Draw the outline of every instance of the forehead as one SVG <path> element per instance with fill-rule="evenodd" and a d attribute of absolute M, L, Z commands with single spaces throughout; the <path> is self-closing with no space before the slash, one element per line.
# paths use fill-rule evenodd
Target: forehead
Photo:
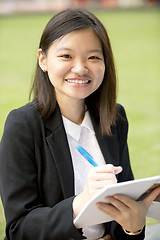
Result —
<path fill-rule="evenodd" d="M 55 40 L 52 44 L 53 47 L 56 48 L 68 47 L 72 48 L 76 47 L 78 48 L 83 47 L 83 48 L 87 47 L 99 49 L 103 49 L 102 48 L 101 42 L 98 36 L 95 32 L 94 30 L 90 29 L 83 29 L 79 30 L 76 30 L 69 33 Z"/>

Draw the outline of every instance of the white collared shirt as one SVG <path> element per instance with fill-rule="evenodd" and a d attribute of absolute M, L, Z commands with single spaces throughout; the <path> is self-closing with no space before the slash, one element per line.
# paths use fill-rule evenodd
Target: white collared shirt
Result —
<path fill-rule="evenodd" d="M 89 171 L 93 166 L 80 154 L 76 148 L 77 145 L 79 145 L 86 149 L 93 157 L 96 163 L 99 165 L 105 164 L 105 162 L 98 143 L 96 138 L 94 129 L 91 120 L 90 116 L 88 110 L 85 114 L 83 121 L 80 126 L 72 122 L 63 116 L 62 115 L 64 125 L 67 135 L 69 146 L 71 153 L 74 171 L 74 175 L 75 195 L 79 194 L 83 191 Z M 88 227 L 83 229 L 83 235 L 87 237 L 88 240 L 94 240 L 99 238 L 103 236 L 104 232 L 104 228 L 103 224 L 99 224 L 99 225 Z"/>

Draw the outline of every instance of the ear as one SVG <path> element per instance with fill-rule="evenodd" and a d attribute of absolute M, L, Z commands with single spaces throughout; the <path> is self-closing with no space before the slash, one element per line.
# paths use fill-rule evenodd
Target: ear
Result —
<path fill-rule="evenodd" d="M 46 56 L 43 52 L 42 49 L 38 49 L 37 55 L 39 60 L 39 65 L 43 72 L 46 72 L 47 71 Z"/>

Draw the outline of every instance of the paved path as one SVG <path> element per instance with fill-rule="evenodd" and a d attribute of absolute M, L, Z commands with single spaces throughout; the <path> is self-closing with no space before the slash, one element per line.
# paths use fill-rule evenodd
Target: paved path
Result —
<path fill-rule="evenodd" d="M 154 224 L 156 225 L 147 226 L 146 231 L 146 235 L 145 240 L 160 240 L 160 224 Z"/>

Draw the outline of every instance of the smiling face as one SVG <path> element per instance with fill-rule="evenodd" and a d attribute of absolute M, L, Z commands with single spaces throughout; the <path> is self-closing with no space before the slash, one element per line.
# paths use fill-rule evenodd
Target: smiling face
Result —
<path fill-rule="evenodd" d="M 49 48 L 46 55 L 42 51 L 41 49 L 38 50 L 39 64 L 42 69 L 48 72 L 49 79 L 54 87 L 57 101 L 65 104 L 70 101 L 79 101 L 84 102 L 84 99 L 98 89 L 101 84 L 103 80 L 105 70 L 105 66 L 102 48 L 100 41 L 96 34 L 93 30 L 89 29 L 82 30 L 77 30 L 69 33 L 53 42 Z"/>

